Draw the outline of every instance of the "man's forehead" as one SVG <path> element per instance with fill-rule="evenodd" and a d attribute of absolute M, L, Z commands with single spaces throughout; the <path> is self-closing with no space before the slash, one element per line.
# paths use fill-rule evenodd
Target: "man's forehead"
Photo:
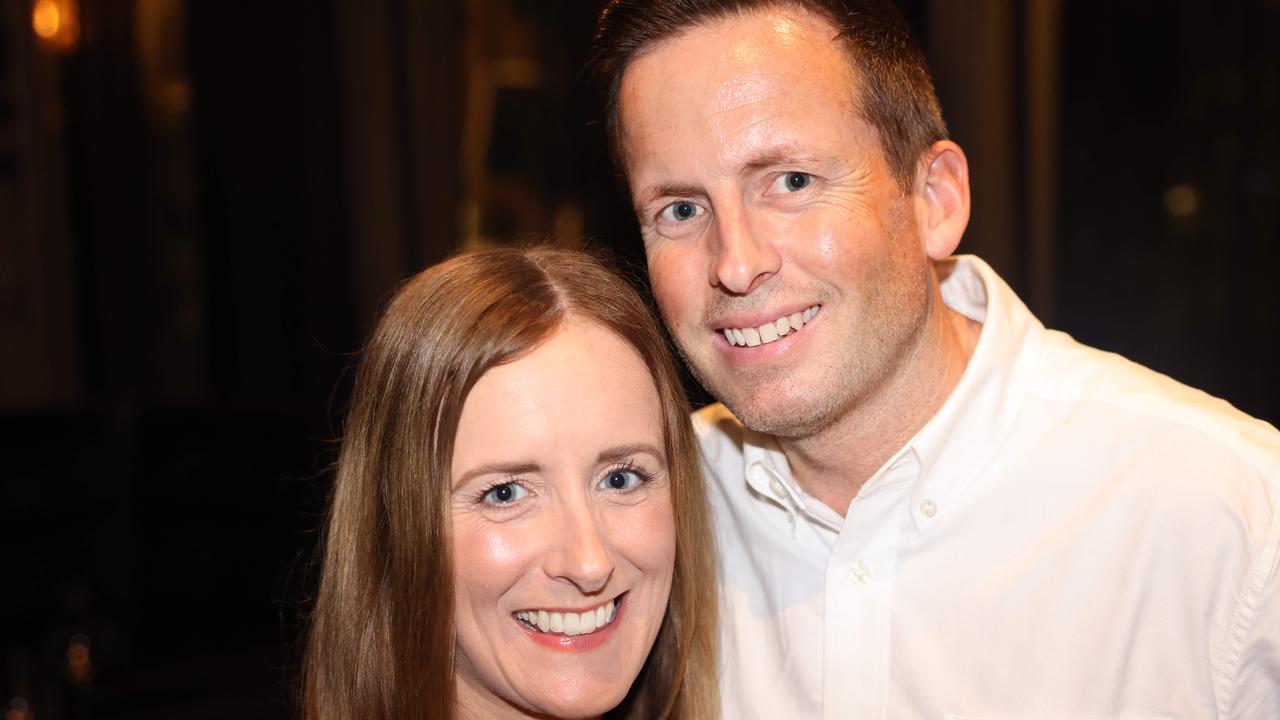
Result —
<path fill-rule="evenodd" d="M 670 58 L 673 63 L 688 71 L 707 69 L 723 74 L 749 72 L 769 57 L 770 53 L 780 51 L 813 52 L 825 49 L 842 50 L 838 32 L 827 20 L 800 8 L 777 6 L 704 20 L 674 35 L 652 43 L 639 51 L 624 70 L 621 78 L 624 85 L 636 74 L 638 68 L 653 64 L 651 57 Z"/>
<path fill-rule="evenodd" d="M 853 68 L 830 23 L 808 13 L 787 8 L 764 13 L 751 13 L 701 24 L 645 50 L 630 63 L 621 79 L 618 97 L 618 134 L 625 161 L 634 149 L 645 147 L 658 136 L 665 142 L 677 125 L 696 125 L 695 136 L 711 138 L 763 131 L 769 126 L 766 108 L 779 104 L 784 111 L 788 101 L 801 102 L 814 95 L 839 106 L 853 108 Z M 761 123 L 755 131 L 741 126 L 751 122 Z"/>

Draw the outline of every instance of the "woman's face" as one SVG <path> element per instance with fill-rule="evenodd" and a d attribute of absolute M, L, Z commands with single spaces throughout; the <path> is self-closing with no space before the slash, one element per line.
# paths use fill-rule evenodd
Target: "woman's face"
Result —
<path fill-rule="evenodd" d="M 675 530 L 659 402 L 654 383 L 638 355 L 630 346 L 597 324 L 574 319 L 521 359 L 489 370 L 475 385 L 462 409 L 452 462 L 452 520 L 456 609 L 456 670 L 458 698 L 463 714 L 484 717 L 538 713 L 561 717 L 592 717 L 621 702 L 649 652 L 666 610 L 674 563 Z"/>

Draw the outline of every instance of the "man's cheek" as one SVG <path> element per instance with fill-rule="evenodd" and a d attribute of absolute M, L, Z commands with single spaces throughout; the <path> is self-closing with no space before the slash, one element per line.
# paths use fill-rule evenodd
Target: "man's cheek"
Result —
<path fill-rule="evenodd" d="M 696 290 L 689 278 L 678 279 L 666 276 L 663 281 L 653 280 L 654 296 L 664 321 L 675 332 L 686 332 L 701 316 L 701 310 L 698 304 Z"/>

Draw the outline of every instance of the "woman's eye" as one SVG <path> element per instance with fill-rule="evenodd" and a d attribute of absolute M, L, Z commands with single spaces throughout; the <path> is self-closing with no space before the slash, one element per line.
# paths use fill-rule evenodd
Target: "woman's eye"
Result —
<path fill-rule="evenodd" d="M 526 496 L 528 492 L 526 489 L 515 483 L 504 483 L 492 487 L 485 492 L 482 499 L 485 503 L 496 505 L 505 505 L 510 504 Z"/>
<path fill-rule="evenodd" d="M 668 220 L 679 222 L 684 222 L 692 219 L 704 213 L 706 211 L 695 203 L 688 201 L 679 201 L 666 206 L 661 212 L 662 218 Z"/>
<path fill-rule="evenodd" d="M 629 490 L 633 489 L 642 483 L 644 479 L 638 471 L 632 470 L 619 469 L 611 471 L 605 475 L 600 484 L 601 489 L 618 490 Z"/>
<path fill-rule="evenodd" d="M 812 174 L 796 171 L 783 174 L 775 180 L 775 184 L 780 191 L 789 193 L 801 190 L 812 184 L 813 178 Z"/>

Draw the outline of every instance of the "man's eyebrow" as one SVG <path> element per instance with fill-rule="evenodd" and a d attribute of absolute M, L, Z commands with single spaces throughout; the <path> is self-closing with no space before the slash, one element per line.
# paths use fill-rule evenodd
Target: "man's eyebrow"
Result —
<path fill-rule="evenodd" d="M 456 489 L 465 485 L 476 477 L 491 474 L 512 476 L 540 471 L 542 467 L 536 463 L 524 463 L 490 463 L 472 469 L 463 474 L 452 483 L 452 487 Z"/>
<path fill-rule="evenodd" d="M 783 147 L 766 151 L 745 161 L 735 168 L 736 175 L 745 175 L 770 167 L 807 167 L 828 162 L 828 159 L 793 148 Z M 648 188 L 640 193 L 638 207 L 643 207 L 664 198 L 675 197 L 704 196 L 706 191 L 699 185 L 680 183 L 659 183 Z"/>
<path fill-rule="evenodd" d="M 809 166 L 822 162 L 821 158 L 808 153 L 786 148 L 769 150 L 747 160 L 736 168 L 736 174 L 745 175 L 768 167 Z"/>
<path fill-rule="evenodd" d="M 703 189 L 698 185 L 675 183 L 662 183 L 650 187 L 641 194 L 640 205 L 644 206 L 666 197 L 676 197 L 699 196 L 704 194 Z"/>
<path fill-rule="evenodd" d="M 598 456 L 598 462 L 605 462 L 620 461 L 637 454 L 649 454 L 664 464 L 666 464 L 665 454 L 660 450 L 652 445 L 645 443 L 636 443 L 612 447 L 602 451 Z"/>

